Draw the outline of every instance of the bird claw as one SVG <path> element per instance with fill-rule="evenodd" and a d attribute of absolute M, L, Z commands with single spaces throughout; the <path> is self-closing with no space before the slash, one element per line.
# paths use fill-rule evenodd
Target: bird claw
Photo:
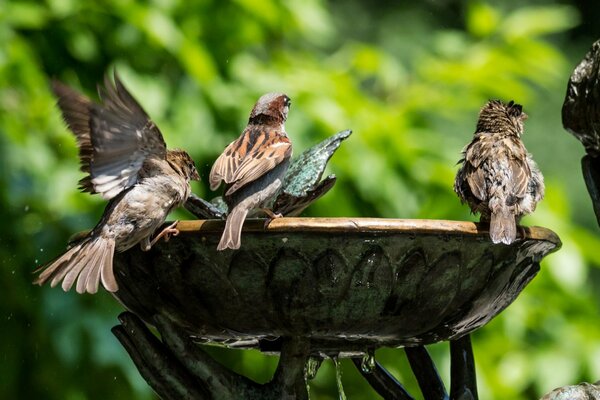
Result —
<path fill-rule="evenodd" d="M 267 215 L 267 218 L 264 224 L 264 228 L 266 229 L 268 227 L 272 220 L 283 217 L 284 216 L 280 213 L 275 213 L 271 210 L 269 209 L 264 208 L 260 209 Z"/>
<path fill-rule="evenodd" d="M 175 221 L 170 225 L 164 228 L 150 243 L 150 245 L 148 249 L 154 245 L 156 243 L 162 238 L 164 238 L 164 241 L 167 242 L 170 240 L 171 236 L 177 236 L 180 232 L 176 227 L 179 221 Z"/>

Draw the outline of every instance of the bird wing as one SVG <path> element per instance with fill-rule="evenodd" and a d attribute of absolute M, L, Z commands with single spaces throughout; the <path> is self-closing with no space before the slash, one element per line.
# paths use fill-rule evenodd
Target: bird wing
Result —
<path fill-rule="evenodd" d="M 223 152 L 217 159 L 213 165 L 210 172 L 209 177 L 210 188 L 214 191 L 218 188 L 222 181 L 229 182 L 231 181 L 232 171 L 236 170 L 241 162 L 242 156 L 236 149 L 240 147 L 243 137 L 242 136 L 228 145 Z"/>
<path fill-rule="evenodd" d="M 531 178 L 529 182 L 528 192 L 532 195 L 536 203 L 540 201 L 544 198 L 544 190 L 545 192 L 544 183 L 544 179 L 542 174 L 537 165 L 528 153 L 527 158 L 527 163 L 531 171 Z"/>
<path fill-rule="evenodd" d="M 511 158 L 509 161 L 509 168 L 511 172 L 512 178 L 510 181 L 510 186 L 509 190 L 511 195 L 517 198 L 523 198 L 527 193 L 529 182 L 532 176 L 530 168 L 528 164 L 525 159 Z"/>
<path fill-rule="evenodd" d="M 291 156 L 292 152 L 292 146 L 290 141 L 284 133 L 276 130 L 257 130 L 247 129 L 238 139 L 229 145 L 213 165 L 209 178 L 212 191 L 217 188 L 221 181 L 231 185 L 225 195 L 230 195 L 243 186 L 257 179 Z"/>
<path fill-rule="evenodd" d="M 92 193 L 100 193 L 103 198 L 110 199 L 137 182 L 139 171 L 147 158 L 157 157 L 163 160 L 166 156 L 166 145 L 160 131 L 139 104 L 126 89 L 115 72 L 113 85 L 107 75 L 105 79 L 105 87 L 99 89 L 102 104 L 96 104 L 67 86 L 55 81 L 52 87 L 59 99 L 58 103 L 63 113 L 64 119 L 77 136 L 80 151 L 81 169 L 90 174 L 79 181 L 83 190 Z"/>
<path fill-rule="evenodd" d="M 465 170 L 466 178 L 467 182 L 471 191 L 476 198 L 482 201 L 486 201 L 488 197 L 487 190 L 487 183 L 485 177 L 485 173 L 483 168 L 478 168 L 473 166 L 472 164 L 468 163 L 466 166 L 466 172 Z"/>
<path fill-rule="evenodd" d="M 462 174 L 463 172 L 466 181 L 473 195 L 481 201 L 485 201 L 487 198 L 487 185 L 484 171 L 481 164 L 488 156 L 490 146 L 486 145 L 484 136 L 477 136 L 470 144 L 466 146 L 463 152 L 464 156 L 464 164 Z"/>
<path fill-rule="evenodd" d="M 510 196 L 515 199 L 522 199 L 527 193 L 529 183 L 532 177 L 532 172 L 529 164 L 527 161 L 527 153 L 523 144 L 518 138 L 509 137 L 503 140 L 504 145 L 508 150 L 507 154 L 508 160 L 508 167 L 511 175 L 510 184 L 508 188 Z"/>

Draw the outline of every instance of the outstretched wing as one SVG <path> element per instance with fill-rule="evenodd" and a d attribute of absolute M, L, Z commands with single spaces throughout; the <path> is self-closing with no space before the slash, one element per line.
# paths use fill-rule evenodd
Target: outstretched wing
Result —
<path fill-rule="evenodd" d="M 82 171 L 89 174 L 80 181 L 82 190 L 92 193 L 100 193 L 103 198 L 110 199 L 136 183 L 139 171 L 147 157 L 156 157 L 164 159 L 166 155 L 166 145 L 160 131 L 137 102 L 129 93 L 115 73 L 113 84 L 107 76 L 105 80 L 105 87 L 99 89 L 102 104 L 96 104 L 74 90 L 59 82 L 53 82 L 53 89 L 58 98 L 58 104 L 62 111 L 64 119 L 76 136 L 78 141 Z"/>
<path fill-rule="evenodd" d="M 216 189 L 222 181 L 231 185 L 225 195 L 230 195 L 243 186 L 257 179 L 291 156 L 292 152 L 292 146 L 290 141 L 284 133 L 274 130 L 254 130 L 250 127 L 238 139 L 230 144 L 216 161 L 212 167 L 209 179 L 212 191 Z"/>

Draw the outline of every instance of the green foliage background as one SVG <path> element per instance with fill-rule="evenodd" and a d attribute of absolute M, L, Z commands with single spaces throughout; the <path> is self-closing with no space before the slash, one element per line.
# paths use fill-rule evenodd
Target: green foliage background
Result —
<path fill-rule="evenodd" d="M 439 1 L 412 2 L 340 0 L 187 1 L 181 0 L 58 0 L 32 1 L 0 0 L 0 335 L 0 399 L 150 399 L 154 397 L 110 332 L 121 307 L 106 292 L 87 297 L 31 285 L 33 268 L 61 253 L 70 234 L 94 226 L 105 204 L 98 198 L 77 192 L 78 164 L 74 138 L 63 126 L 48 85 L 50 76 L 58 78 L 92 95 L 105 72 L 117 68 L 124 81 L 161 128 L 170 146 L 187 148 L 197 162 L 204 180 L 192 188 L 199 196 L 209 196 L 206 179 L 210 165 L 226 144 L 238 135 L 256 98 L 265 91 L 285 91 L 294 101 L 287 126 L 297 152 L 343 128 L 355 130 L 328 167 L 340 179 L 333 190 L 305 213 L 314 216 L 365 216 L 399 218 L 473 219 L 451 190 L 460 150 L 471 138 L 479 108 L 489 98 L 519 101 L 530 116 L 523 139 L 546 176 L 546 199 L 524 223 L 550 227 L 562 237 L 564 248 L 544 261 L 539 275 L 503 314 L 473 335 L 481 399 L 534 399 L 557 386 L 600 379 L 600 269 L 600 236 L 580 172 L 581 145 L 561 128 L 560 113 L 568 76 L 596 38 L 600 7 L 586 0 L 481 2 Z M 277 361 L 258 352 L 210 350 L 226 364 L 262 382 L 269 380 Z M 401 349 L 381 349 L 376 356 L 415 394 L 416 385 Z M 343 382 L 349 399 L 377 399 L 350 364 L 343 361 Z M 333 366 L 326 362 L 311 384 L 312 399 L 336 399 Z M 448 346 L 443 343 L 429 347 L 444 377 L 448 377 Z"/>

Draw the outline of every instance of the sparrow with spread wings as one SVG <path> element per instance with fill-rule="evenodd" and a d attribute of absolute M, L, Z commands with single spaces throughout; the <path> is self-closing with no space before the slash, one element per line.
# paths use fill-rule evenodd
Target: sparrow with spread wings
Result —
<path fill-rule="evenodd" d="M 265 207 L 281 188 L 283 177 L 288 167 L 292 153 L 292 145 L 285 131 L 285 125 L 291 101 L 284 93 L 270 93 L 262 96 L 257 102 L 251 112 L 247 126 L 238 139 L 228 145 L 212 167 L 209 179 L 211 190 L 216 190 L 223 180 L 225 184 L 224 199 L 229 209 L 224 232 L 216 250 L 237 249 L 241 246 L 241 230 L 246 217 L 250 211 L 260 207 L 271 218 L 280 217 Z"/>
<path fill-rule="evenodd" d="M 68 291 L 76 281 L 77 293 L 96 293 L 100 282 L 110 292 L 118 291 L 118 287 L 113 271 L 113 252 L 122 252 L 140 243 L 143 250 L 148 250 L 160 237 L 171 234 L 177 234 L 176 223 L 166 228 L 151 241 L 151 236 L 163 223 L 171 210 L 183 204 L 190 194 L 190 180 L 200 180 L 191 156 L 182 150 L 167 150 L 162 134 L 135 99 L 130 95 L 115 73 L 114 84 L 106 76 L 104 88 L 99 88 L 102 104 L 97 104 L 60 82 L 53 82 L 53 88 L 65 121 L 77 138 L 82 171 L 89 174 L 80 181 L 82 191 L 98 193 L 109 202 L 98 224 L 88 235 L 74 243 L 63 255 L 39 269 L 40 274 L 34 283 L 41 285 L 49 281 L 53 287 L 62 281 L 63 290 Z"/>
<path fill-rule="evenodd" d="M 473 140 L 463 149 L 463 157 L 459 162 L 461 166 L 456 176 L 454 189 L 463 203 L 467 202 L 473 213 L 481 213 L 481 220 L 490 223 L 490 237 L 493 243 L 511 244 L 516 238 L 516 225 L 522 216 L 533 212 L 537 204 L 544 197 L 544 182 L 543 177 L 536 164 L 528 153 L 521 139 L 523 131 L 523 123 L 527 116 L 522 110 L 522 106 L 511 101 L 507 104 L 497 100 L 491 100 L 481 109 Z"/>

